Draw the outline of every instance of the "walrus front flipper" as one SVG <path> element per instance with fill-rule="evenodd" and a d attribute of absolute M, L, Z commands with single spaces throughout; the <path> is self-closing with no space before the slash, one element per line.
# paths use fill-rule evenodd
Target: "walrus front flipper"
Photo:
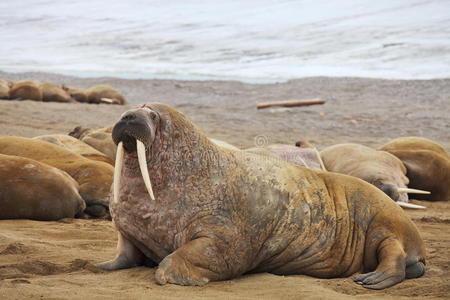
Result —
<path fill-rule="evenodd" d="M 228 279 L 233 277 L 230 272 L 230 264 L 225 261 L 226 253 L 225 249 L 217 247 L 217 241 L 211 238 L 206 237 L 202 237 L 193 240 L 185 244 L 169 255 L 164 258 L 159 264 L 159 266 L 155 274 L 155 278 L 158 284 L 163 285 L 169 283 L 181 285 L 196 286 L 201 286 L 211 281 Z"/>
<path fill-rule="evenodd" d="M 362 285 L 366 288 L 380 290 L 394 285 L 401 282 L 405 279 L 406 259 L 406 254 L 404 251 L 402 246 L 398 240 L 394 238 L 389 238 L 380 243 L 377 250 L 379 264 L 375 271 L 368 273 L 362 274 L 354 278 L 355 282 Z"/>
<path fill-rule="evenodd" d="M 135 267 L 144 264 L 144 257 L 143 253 L 139 250 L 119 232 L 118 235 L 117 253 L 116 257 L 112 260 L 96 264 L 95 266 L 104 270 L 110 271 Z"/>

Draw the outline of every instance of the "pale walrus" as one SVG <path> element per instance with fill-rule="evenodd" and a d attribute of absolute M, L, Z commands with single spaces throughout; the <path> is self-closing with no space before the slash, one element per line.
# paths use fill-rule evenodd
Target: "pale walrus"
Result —
<path fill-rule="evenodd" d="M 81 214 L 85 208 L 85 203 L 78 192 L 78 185 L 76 181 L 65 172 L 58 169 L 31 159 L 21 157 L 5 155 L 0 154 L 0 219 L 22 219 L 45 220 L 50 221 L 65 218 L 72 218 Z"/>
<path fill-rule="evenodd" d="M 427 190 L 432 193 L 428 195 L 418 195 L 414 198 L 431 201 L 450 201 L 450 156 L 442 146 L 428 139 L 416 137 L 406 137 L 396 139 L 379 148 L 392 154 L 399 158 L 404 164 L 407 170 L 406 174 L 410 181 L 409 187 Z"/>
<path fill-rule="evenodd" d="M 276 274 L 303 274 L 322 278 L 345 277 L 360 271 L 369 272 L 355 277 L 356 282 L 368 288 L 383 289 L 407 279 L 424 275 L 425 253 L 424 245 L 416 227 L 402 209 L 378 189 L 363 181 L 353 177 L 326 172 L 314 171 L 278 160 L 261 159 L 259 155 L 218 147 L 181 113 L 164 104 L 148 104 L 124 113 L 113 128 L 113 140 L 118 144 L 111 210 L 114 223 L 119 232 L 118 251 L 115 259 L 96 265 L 107 270 L 129 268 L 148 263 L 160 264 L 154 275 L 158 284 L 203 285 L 210 281 L 230 279 L 249 272 L 270 272 Z"/>
<path fill-rule="evenodd" d="M 114 161 L 109 158 L 104 154 L 92 147 L 80 140 L 71 136 L 62 134 L 54 134 L 50 135 L 45 135 L 39 136 L 32 138 L 35 139 L 42 140 L 57 145 L 82 156 L 89 159 L 99 161 L 105 162 L 109 164 L 114 165 Z"/>
<path fill-rule="evenodd" d="M 19 81 L 21 82 L 17 82 L 11 87 L 10 92 L 10 99 L 23 100 L 29 100 L 42 101 L 43 99 L 43 94 L 41 89 L 39 86 L 39 84 L 32 81 Z"/>
<path fill-rule="evenodd" d="M 48 102 L 56 102 L 75 103 L 76 101 L 71 97 L 67 91 L 66 91 L 60 86 L 50 82 L 43 82 L 39 83 L 39 85 L 40 90 L 41 89 L 43 96 L 43 101 Z"/>
<path fill-rule="evenodd" d="M 0 99 L 9 99 L 10 95 L 10 90 L 13 84 L 13 82 L 6 80 L 0 79 Z"/>
<path fill-rule="evenodd" d="M 278 158 L 285 161 L 301 166 L 316 170 L 326 170 L 323 165 L 323 163 L 318 152 L 315 148 L 311 146 L 311 148 L 301 147 L 283 144 L 275 144 L 262 147 L 257 147 L 244 150 L 250 152 L 261 155 L 266 155 Z"/>
<path fill-rule="evenodd" d="M 65 149 L 47 142 L 28 138 L 9 136 L 0 137 L 0 154 L 13 155 L 30 158 L 57 168 L 66 172 L 77 181 L 80 187 L 79 192 L 82 197 L 85 201 L 87 206 L 85 212 L 94 217 L 108 217 L 109 196 L 112 180 L 114 170 L 112 166 L 106 163 L 88 159 Z"/>
<path fill-rule="evenodd" d="M 406 176 L 406 169 L 402 162 L 396 157 L 389 153 L 384 151 L 379 151 L 366 146 L 350 143 L 345 144 L 340 144 L 331 146 L 321 151 L 320 153 L 326 169 L 331 172 L 335 172 L 352 176 L 359 178 L 372 184 L 384 192 L 401 206 L 413 208 L 424 208 L 423 206 L 419 206 L 408 202 L 408 196 L 406 192 L 422 192 L 406 188 L 409 182 Z"/>

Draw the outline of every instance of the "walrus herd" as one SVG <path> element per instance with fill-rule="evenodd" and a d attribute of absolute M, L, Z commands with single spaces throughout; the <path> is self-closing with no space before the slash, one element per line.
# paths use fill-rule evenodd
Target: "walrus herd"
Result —
<path fill-rule="evenodd" d="M 335 145 L 320 151 L 306 141 L 299 141 L 294 145 L 274 145 L 242 150 L 227 143 L 209 138 L 185 116 L 170 106 L 158 103 L 150 103 L 126 110 L 113 126 L 97 129 L 77 127 L 68 134 L 56 134 L 31 138 L 0 136 L 0 219 L 28 218 L 38 220 L 57 220 L 63 218 L 112 218 L 118 233 L 117 255 L 114 259 L 95 265 L 101 269 L 114 270 L 146 265 L 157 266 L 155 277 L 158 284 L 203 285 L 211 281 L 231 279 L 246 273 L 301 274 L 323 278 L 346 277 L 359 272 L 354 281 L 369 289 L 384 289 L 407 279 L 424 275 L 426 262 L 425 246 L 415 225 L 400 207 L 425 208 L 408 202 L 407 193 L 416 193 L 413 198 L 434 201 L 450 201 L 450 155 L 439 144 L 426 139 L 413 137 L 396 139 L 376 149 L 354 144 Z M 52 97 L 53 101 L 65 102 L 64 95 L 75 101 L 101 103 L 103 95 L 118 105 L 126 101 L 113 93 L 102 93 L 104 87 L 82 91 L 73 88 L 59 87 L 65 94 L 50 85 L 0 80 L 0 94 L 24 99 Z"/>
<path fill-rule="evenodd" d="M 93 86 L 85 90 L 81 90 L 45 81 L 43 82 L 37 82 L 29 80 L 25 80 L 16 82 L 15 83 L 9 80 L 0 80 L 0 99 L 11 100 L 29 100 L 49 102 L 78 103 L 76 102 L 100 104 L 114 104 L 123 105 L 127 103 L 126 99 L 119 91 L 108 85 L 101 85 Z"/>

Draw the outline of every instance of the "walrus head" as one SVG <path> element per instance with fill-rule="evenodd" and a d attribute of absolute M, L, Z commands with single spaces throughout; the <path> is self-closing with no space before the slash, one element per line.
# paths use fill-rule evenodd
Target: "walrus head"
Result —
<path fill-rule="evenodd" d="M 114 195 L 114 201 L 116 201 L 120 184 L 121 171 L 123 164 L 123 159 L 124 151 L 130 154 L 136 153 L 143 179 L 149 194 L 152 200 L 155 199 L 148 171 L 146 149 L 149 149 L 152 145 L 156 135 L 157 130 L 160 124 L 160 117 L 158 113 L 147 106 L 143 106 L 143 107 L 132 109 L 126 112 L 121 116 L 119 121 L 114 126 L 112 132 L 112 138 L 117 147 L 115 169 L 113 189 Z"/>
<path fill-rule="evenodd" d="M 371 183 L 384 192 L 387 195 L 396 202 L 399 206 L 403 207 L 420 209 L 424 209 L 426 207 L 410 203 L 409 202 L 409 198 L 407 193 L 425 194 L 429 194 L 429 192 L 420 190 L 407 188 L 399 187 L 391 183 L 382 181 L 381 179 Z"/>

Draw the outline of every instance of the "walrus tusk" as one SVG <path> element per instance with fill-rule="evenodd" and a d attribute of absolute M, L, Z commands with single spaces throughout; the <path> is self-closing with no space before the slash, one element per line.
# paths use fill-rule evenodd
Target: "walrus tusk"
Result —
<path fill-rule="evenodd" d="M 137 140 L 136 139 L 137 145 L 137 152 L 139 164 L 143 179 L 149 194 L 152 200 L 155 200 L 149 175 L 147 167 L 147 164 L 145 150 L 145 146 L 141 141 Z"/>
<path fill-rule="evenodd" d="M 113 103 L 114 102 L 113 99 L 107 98 L 101 98 L 100 101 L 102 102 L 109 103 Z"/>
<path fill-rule="evenodd" d="M 400 193 L 407 193 L 424 194 L 430 194 L 430 192 L 428 191 L 420 190 L 416 189 L 404 188 L 397 188 L 397 191 Z"/>
<path fill-rule="evenodd" d="M 314 147 L 314 150 L 318 160 L 319 160 L 320 165 L 323 170 L 323 171 L 327 171 L 327 169 L 326 169 L 320 154 L 318 150 L 316 150 L 318 149 Z"/>
<path fill-rule="evenodd" d="M 123 143 L 121 142 L 120 141 L 117 147 L 115 165 L 113 183 L 113 202 L 117 202 L 118 201 L 118 197 L 120 186 L 120 181 L 121 173 L 123 165 Z"/>
<path fill-rule="evenodd" d="M 397 201 L 399 202 L 396 202 L 399 206 L 407 208 L 420 209 L 425 209 L 427 208 L 423 206 L 410 203 L 401 201 Z"/>

